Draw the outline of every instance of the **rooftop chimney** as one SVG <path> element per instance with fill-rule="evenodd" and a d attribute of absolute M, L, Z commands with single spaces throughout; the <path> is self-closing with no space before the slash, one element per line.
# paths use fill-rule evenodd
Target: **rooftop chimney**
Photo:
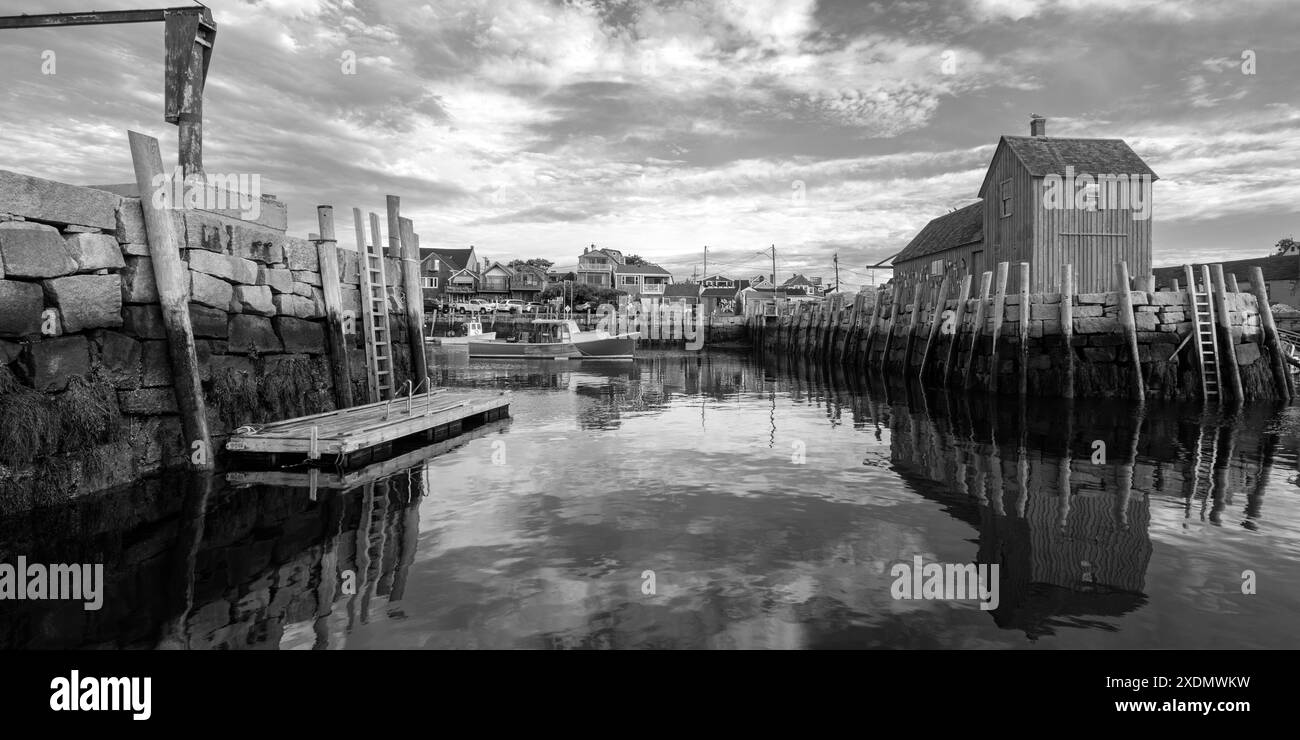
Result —
<path fill-rule="evenodd" d="M 1043 137 L 1047 134 L 1045 132 L 1047 119 L 1037 114 L 1031 114 L 1030 136 Z"/>

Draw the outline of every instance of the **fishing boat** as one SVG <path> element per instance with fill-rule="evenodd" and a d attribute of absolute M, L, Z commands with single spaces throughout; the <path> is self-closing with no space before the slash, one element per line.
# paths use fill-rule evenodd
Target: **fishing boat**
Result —
<path fill-rule="evenodd" d="M 487 341 L 475 336 L 468 343 L 470 358 L 516 359 L 551 359 L 556 360 L 585 359 L 632 360 L 637 332 L 612 335 L 604 331 L 582 331 L 574 320 L 552 319 L 536 319 L 531 322 L 532 330 L 512 339 Z"/>
<path fill-rule="evenodd" d="M 426 339 L 431 343 L 437 346 L 450 345 L 466 345 L 471 340 L 479 340 L 488 341 L 495 340 L 496 332 L 483 333 L 481 323 L 476 319 L 465 322 L 466 331 L 465 335 L 439 337 L 431 335 Z"/>

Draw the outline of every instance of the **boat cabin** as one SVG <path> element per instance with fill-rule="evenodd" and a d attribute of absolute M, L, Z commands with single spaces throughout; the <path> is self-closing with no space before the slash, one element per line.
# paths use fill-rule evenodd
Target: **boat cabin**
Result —
<path fill-rule="evenodd" d="M 530 332 L 520 332 L 519 341 L 526 343 L 570 343 L 580 331 L 575 321 L 559 319 L 534 319 Z"/>

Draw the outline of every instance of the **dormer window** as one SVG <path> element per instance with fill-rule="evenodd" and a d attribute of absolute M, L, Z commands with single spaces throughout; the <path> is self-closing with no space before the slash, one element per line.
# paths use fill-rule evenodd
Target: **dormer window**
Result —
<path fill-rule="evenodd" d="M 1000 211 L 1000 217 L 1006 217 L 1012 215 L 1012 180 L 1008 179 L 1000 183 L 999 189 Z"/>

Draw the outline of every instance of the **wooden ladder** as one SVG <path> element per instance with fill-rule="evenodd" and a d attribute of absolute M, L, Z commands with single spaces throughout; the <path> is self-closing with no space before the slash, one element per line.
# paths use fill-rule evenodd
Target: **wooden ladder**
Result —
<path fill-rule="evenodd" d="M 1221 400 L 1221 375 L 1216 336 L 1216 319 L 1211 292 L 1211 286 L 1208 266 L 1202 264 L 1202 291 L 1198 292 L 1196 282 L 1189 282 L 1188 289 L 1191 297 L 1193 309 L 1192 320 L 1201 375 L 1203 398 Z"/>
<path fill-rule="evenodd" d="M 387 285 L 380 236 L 378 215 L 370 213 L 372 238 L 369 244 L 365 240 L 362 228 L 358 221 L 358 245 L 362 250 L 360 272 L 362 313 L 366 344 L 367 375 L 373 401 L 392 399 L 394 386 L 393 379 L 392 347 L 387 297 Z M 361 213 L 354 208 L 354 216 L 359 219 Z"/>

